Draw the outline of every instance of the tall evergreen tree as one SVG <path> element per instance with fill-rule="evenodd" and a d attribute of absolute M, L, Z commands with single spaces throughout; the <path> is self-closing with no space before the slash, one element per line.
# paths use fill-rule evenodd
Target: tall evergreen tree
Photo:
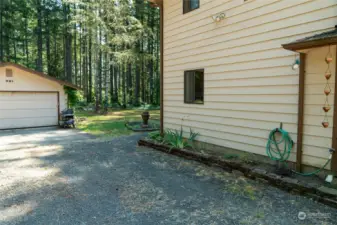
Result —
<path fill-rule="evenodd" d="M 0 0 L 0 61 L 6 61 L 15 62 L 46 73 L 57 78 L 67 80 L 81 87 L 87 102 L 95 102 L 98 110 L 105 103 L 125 105 L 130 104 L 140 105 L 140 101 L 155 104 L 159 104 L 159 34 L 159 10 L 151 7 L 148 2 L 141 0 L 6 0 Z"/>

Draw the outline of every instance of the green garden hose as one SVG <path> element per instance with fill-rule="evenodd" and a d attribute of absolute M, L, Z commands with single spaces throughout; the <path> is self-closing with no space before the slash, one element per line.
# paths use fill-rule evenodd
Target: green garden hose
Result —
<path fill-rule="evenodd" d="M 266 152 L 269 158 L 275 161 L 283 162 L 287 165 L 285 162 L 289 159 L 292 148 L 294 143 L 290 136 L 288 132 L 282 129 L 278 128 L 272 130 L 269 135 L 268 140 L 266 147 Z M 310 176 L 318 173 L 328 165 L 331 160 L 333 152 L 334 151 L 330 151 L 330 155 L 329 158 L 325 164 L 320 168 L 312 172 L 308 173 L 300 173 L 293 170 L 290 170 L 294 173 L 305 176 Z M 277 142 L 275 135 L 278 133 L 282 134 L 281 135 L 281 139 Z M 283 144 L 283 149 L 281 150 L 279 146 L 279 145 Z"/>

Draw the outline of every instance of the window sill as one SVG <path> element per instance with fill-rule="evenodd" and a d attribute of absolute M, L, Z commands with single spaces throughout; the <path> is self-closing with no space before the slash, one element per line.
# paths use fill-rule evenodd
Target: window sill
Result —
<path fill-rule="evenodd" d="M 200 8 L 200 6 L 192 10 L 185 12 L 183 10 L 183 15 L 194 11 Z"/>
<path fill-rule="evenodd" d="M 184 102 L 184 104 L 193 104 L 200 105 L 204 105 L 204 102 Z"/>

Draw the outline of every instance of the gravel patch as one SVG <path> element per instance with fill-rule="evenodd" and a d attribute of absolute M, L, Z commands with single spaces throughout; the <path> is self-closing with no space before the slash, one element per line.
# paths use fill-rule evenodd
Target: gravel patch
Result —
<path fill-rule="evenodd" d="M 337 219 L 337 211 L 331 208 L 304 197 L 293 195 L 260 182 L 252 180 L 195 162 L 158 152 L 151 149 L 136 146 L 137 142 L 143 135 L 134 135 L 110 140 L 92 139 L 84 139 L 79 141 L 46 143 L 42 142 L 31 146 L 14 149 L 0 149 L 0 225 L 47 225 L 82 225 L 87 224 L 140 225 L 163 224 L 167 225 L 186 224 L 196 225 L 253 224 L 282 224 L 286 225 L 297 224 L 334 224 Z M 299 212 L 305 213 L 306 218 L 301 221 L 298 217 Z"/>

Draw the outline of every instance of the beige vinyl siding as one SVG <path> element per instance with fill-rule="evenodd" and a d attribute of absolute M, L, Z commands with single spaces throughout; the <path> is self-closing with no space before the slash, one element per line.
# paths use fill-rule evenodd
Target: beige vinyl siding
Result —
<path fill-rule="evenodd" d="M 33 127 L 46 126 L 53 126 L 58 124 L 58 115 L 57 94 L 55 93 L 22 92 L 0 92 L 0 129 Z"/>
<path fill-rule="evenodd" d="M 304 102 L 305 106 L 304 115 L 304 123 L 305 125 L 303 131 L 304 134 L 303 139 L 304 144 L 303 147 L 304 163 L 320 166 L 322 161 L 326 160 L 329 155 L 328 150 L 331 146 L 332 142 L 333 110 L 334 100 L 334 87 L 335 79 L 336 47 L 331 45 L 330 50 L 334 60 L 330 65 L 330 69 L 333 74 L 329 81 L 332 92 L 329 96 L 329 103 L 332 108 L 328 113 L 328 118 L 330 126 L 329 128 L 323 128 L 321 124 L 324 118 L 325 113 L 323 112 L 322 107 L 325 101 L 324 89 L 326 84 L 326 80 L 324 76 L 327 66 L 325 59 L 330 47 L 326 47 L 304 50 L 307 54 L 307 62 L 305 70 L 305 93 Z"/>
<path fill-rule="evenodd" d="M 0 91 L 31 91 L 35 92 L 48 91 L 52 91 L 59 92 L 60 96 L 60 110 L 66 109 L 67 105 L 67 96 L 64 91 L 63 85 L 61 85 L 57 82 L 46 79 L 30 73 L 28 72 L 12 66 L 5 67 L 0 67 Z M 13 77 L 14 83 L 6 83 L 5 80 L 6 80 L 5 73 L 6 68 L 12 69 L 13 73 Z"/>
<path fill-rule="evenodd" d="M 164 128 L 179 129 L 183 119 L 183 127 L 190 127 L 201 134 L 199 140 L 218 145 L 264 155 L 268 133 L 282 122 L 284 129 L 290 132 L 292 138 L 296 143 L 297 137 L 298 79 L 299 70 L 292 70 L 291 66 L 299 55 L 283 49 L 281 45 L 313 34 L 331 30 L 337 23 L 337 2 L 333 0 L 299 0 L 295 1 L 283 0 L 252 0 L 244 2 L 243 0 L 200 0 L 200 8 L 189 13 L 183 15 L 181 0 L 164 1 Z M 327 142 L 331 141 L 331 128 L 321 129 L 320 125 L 323 119 L 320 104 L 324 103 L 324 80 L 316 79 L 315 74 L 309 72 L 306 76 L 306 93 L 305 104 L 303 160 L 304 164 L 320 166 L 328 155 L 325 148 Z M 184 104 L 184 70 L 204 69 L 205 77 L 204 105 Z M 226 19 L 216 24 L 211 17 L 223 11 L 226 15 Z M 291 161 L 295 160 L 295 154 L 292 154 Z M 293 153 L 297 152 L 294 146 Z M 328 119 L 332 124 L 332 118 Z"/>

